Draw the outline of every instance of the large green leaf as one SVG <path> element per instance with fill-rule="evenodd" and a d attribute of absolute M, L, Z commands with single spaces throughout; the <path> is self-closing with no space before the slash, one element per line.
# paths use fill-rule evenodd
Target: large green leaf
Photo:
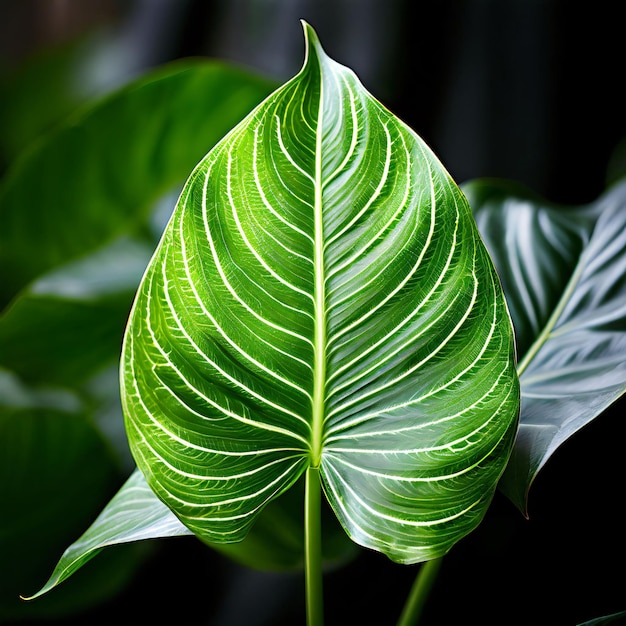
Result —
<path fill-rule="evenodd" d="M 522 511 L 526 514 L 528 490 L 538 473 L 557 448 L 573 434 L 601 413 L 626 390 L 626 182 L 616 185 L 594 203 L 574 208 L 555 206 L 503 181 L 473 181 L 464 188 L 474 210 L 478 225 L 499 271 L 515 327 L 520 357 L 519 369 L 522 393 L 520 429 L 509 465 L 502 479 L 501 488 Z"/>
<path fill-rule="evenodd" d="M 88 109 L 79 113 L 15 162 L 0 186 L 0 306 L 7 302 L 30 281 L 41 274 L 90 252 L 123 235 L 133 234 L 143 223 L 149 211 L 160 196 L 182 182 L 205 152 L 272 89 L 270 82 L 223 63 L 199 60 L 185 60 L 157 70 L 112 94 Z"/>
<path fill-rule="evenodd" d="M 512 329 L 498 279 L 462 193 L 421 139 L 366 92 L 354 74 L 325 55 L 312 29 L 306 25 L 307 55 L 302 71 L 268 98 L 218 144 L 193 172 L 140 287 L 125 337 L 122 368 L 122 396 L 131 450 L 149 485 L 186 526 L 209 543 L 243 540 L 262 508 L 297 482 L 308 467 L 320 467 L 326 496 L 351 539 L 401 562 L 416 562 L 441 555 L 480 522 L 507 461 L 516 431 L 519 401 Z"/>

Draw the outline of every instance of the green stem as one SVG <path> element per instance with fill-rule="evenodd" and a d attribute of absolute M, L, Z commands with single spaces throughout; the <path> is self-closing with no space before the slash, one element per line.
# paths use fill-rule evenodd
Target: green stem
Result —
<path fill-rule="evenodd" d="M 323 596 L 322 573 L 321 516 L 321 487 L 319 467 L 308 467 L 306 474 L 305 497 L 305 572 L 307 619 L 307 626 L 323 626 Z"/>
<path fill-rule="evenodd" d="M 396 626 L 415 626 L 417 625 L 430 591 L 433 586 L 442 562 L 442 557 L 425 562 L 421 565 L 408 597 L 401 615 Z"/>

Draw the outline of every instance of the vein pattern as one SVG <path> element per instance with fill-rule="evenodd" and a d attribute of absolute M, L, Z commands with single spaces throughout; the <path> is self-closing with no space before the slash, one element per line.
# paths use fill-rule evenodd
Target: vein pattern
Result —
<path fill-rule="evenodd" d="M 512 330 L 500 285 L 461 192 L 422 140 L 370 95 L 351 71 L 328 58 L 307 26 L 307 57 L 302 71 L 257 108 L 207 155 L 190 177 L 137 296 L 125 338 L 122 379 L 126 422 L 133 453 L 150 486 L 188 528 L 210 541 L 239 541 L 265 505 L 295 483 L 309 465 L 319 466 L 328 500 L 348 534 L 358 543 L 382 551 L 400 562 L 415 562 L 440 555 L 480 522 L 506 463 L 516 429 L 519 398 Z"/>

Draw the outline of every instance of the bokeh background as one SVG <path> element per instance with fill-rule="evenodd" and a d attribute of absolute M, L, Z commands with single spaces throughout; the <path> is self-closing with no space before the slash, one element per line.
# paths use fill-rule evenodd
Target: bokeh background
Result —
<path fill-rule="evenodd" d="M 426 140 L 458 183 L 484 176 L 514 179 L 555 204 L 578 205 L 593 201 L 625 170 L 624 25 L 619 2 L 555 0 L 476 0 L 431 2 L 412 0 L 0 0 L 0 166 L 4 175 L 25 146 L 48 132 L 68 114 L 153 69 L 185 57 L 212 57 L 235 63 L 279 82 L 292 77 L 303 61 L 303 39 L 299 19 L 306 19 L 317 31 L 328 54 L 354 69 L 368 89 Z M 456 546 L 445 561 L 424 616 L 424 626 L 468 623 L 540 626 L 569 626 L 601 615 L 626 610 L 623 525 L 623 466 L 624 401 L 620 401 L 556 452 L 532 488 L 528 521 L 499 493 L 481 527 Z M 78 600 L 74 608 L 13 611 L 2 623 L 88 625 L 156 622 L 215 626 L 304 624 L 303 584 L 300 574 L 259 573 L 231 563 L 190 537 L 151 542 L 132 569 L 108 569 L 101 598 Z M 378 554 L 363 551 L 352 563 L 328 573 L 325 583 L 327 625 L 394 624 L 417 569 L 392 564 Z M 0 561 L 0 581 L 9 581 L 19 559 L 32 556 L 16 550 Z M 45 533 L 33 522 L 30 543 L 36 547 Z M 0 503 L 0 527 L 13 513 Z M 105 484 L 112 494 L 121 482 L 119 477 Z"/>

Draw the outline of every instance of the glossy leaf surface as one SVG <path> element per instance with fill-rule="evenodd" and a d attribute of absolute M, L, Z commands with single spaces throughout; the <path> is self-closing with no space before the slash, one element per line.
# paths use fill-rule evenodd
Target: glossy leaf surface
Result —
<path fill-rule="evenodd" d="M 537 474 L 557 448 L 573 434 L 601 413 L 626 390 L 626 183 L 617 184 L 594 203 L 574 208 L 554 206 L 521 190 L 499 182 L 474 181 L 464 188 L 475 212 L 477 223 L 499 271 L 515 327 L 519 348 L 522 397 L 519 433 L 510 462 L 500 487 L 525 514 L 528 491 Z"/>
<path fill-rule="evenodd" d="M 193 172 L 140 287 L 125 338 L 122 368 L 122 395 L 131 450 L 152 489 L 195 534 L 210 542 L 234 542 L 244 538 L 262 508 L 297 482 L 308 466 L 320 466 L 326 496 L 351 539 L 404 563 L 439 557 L 480 522 L 505 465 L 516 430 L 519 401 L 511 325 L 495 271 L 479 237 L 464 196 L 421 139 L 368 94 L 351 71 L 326 57 L 313 31 L 306 25 L 307 55 L 302 71 L 265 101 L 213 149 Z"/>
<path fill-rule="evenodd" d="M 135 471 L 86 532 L 64 552 L 48 582 L 35 594 L 29 599 L 33 599 L 45 593 L 66 579 L 104 548 L 113 545 L 143 540 L 192 534 L 189 530 L 185 528 L 164 504 L 158 500 L 147 486 L 140 472 Z"/>

